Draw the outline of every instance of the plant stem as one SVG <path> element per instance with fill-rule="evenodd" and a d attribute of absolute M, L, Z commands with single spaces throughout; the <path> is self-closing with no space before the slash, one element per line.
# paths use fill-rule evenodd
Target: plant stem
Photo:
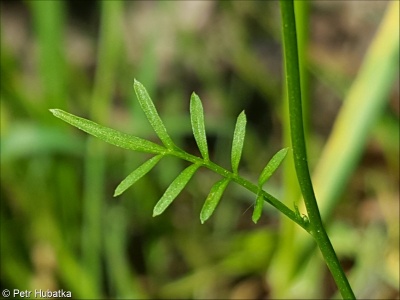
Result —
<path fill-rule="evenodd" d="M 280 220 L 278 240 L 274 257 L 268 269 L 268 280 L 271 284 L 271 298 L 290 298 L 292 295 L 289 288 L 297 271 L 299 270 L 299 261 L 303 261 L 299 251 L 294 254 L 293 249 L 297 246 L 298 232 L 295 230 L 299 229 L 297 225 L 289 219 L 282 216 Z M 309 10 L 310 4 L 308 0 L 294 2 L 296 22 L 301 84 L 302 102 L 302 108 L 305 134 L 306 140 L 307 138 L 309 120 L 308 81 L 308 71 L 306 68 L 307 58 L 305 54 L 307 50 L 309 31 Z M 282 164 L 282 175 L 283 193 L 281 201 L 288 205 L 293 202 L 298 206 L 301 194 L 296 174 L 294 164 L 293 155 L 288 155 Z M 282 98 L 282 107 L 280 108 L 282 119 L 283 146 L 292 148 L 290 132 L 289 109 L 289 105 L 287 99 L 286 83 L 283 81 L 283 87 L 284 94 Z M 301 235 L 308 240 L 312 240 L 306 235 Z"/>
<path fill-rule="evenodd" d="M 322 222 L 312 184 L 308 166 L 302 115 L 302 108 L 299 66 L 297 44 L 296 28 L 293 1 L 280 0 L 281 8 L 284 45 L 284 51 L 286 66 L 286 76 L 288 96 L 291 134 L 295 167 L 299 183 L 304 199 L 310 223 L 310 233 L 314 238 L 322 253 L 341 294 L 344 299 L 355 299 L 355 296 L 337 257 Z"/>
<path fill-rule="evenodd" d="M 210 161 L 190 154 L 181 149 L 177 148 L 169 151 L 164 155 L 171 155 L 182 159 L 195 164 L 200 164 L 218 174 L 226 178 L 229 178 L 245 188 L 250 191 L 257 195 L 259 192 L 263 197 L 263 199 L 281 212 L 308 232 L 310 232 L 309 225 L 308 221 L 305 220 L 299 215 L 273 196 L 263 190 L 259 190 L 258 186 L 249 181 L 235 173 L 231 172 L 216 164 Z"/>

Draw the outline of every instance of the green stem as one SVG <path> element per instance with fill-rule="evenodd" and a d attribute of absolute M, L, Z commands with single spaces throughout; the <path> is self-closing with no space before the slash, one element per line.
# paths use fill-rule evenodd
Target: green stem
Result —
<path fill-rule="evenodd" d="M 355 296 L 346 277 L 323 225 L 314 192 L 308 166 L 302 115 L 302 108 L 299 67 L 295 19 L 293 1 L 281 0 L 282 23 L 284 42 L 284 51 L 286 66 L 286 76 L 289 106 L 291 135 L 295 167 L 299 183 L 304 199 L 310 223 L 310 231 L 321 251 L 336 283 L 341 294 L 344 299 L 355 299 Z"/>
<path fill-rule="evenodd" d="M 214 163 L 209 160 L 206 160 L 190 154 L 181 149 L 177 148 L 169 151 L 164 155 L 171 155 L 182 159 L 195 164 L 200 164 L 216 173 L 217 173 L 226 178 L 229 178 L 253 193 L 257 194 L 260 192 L 266 202 L 270 204 L 296 223 L 308 232 L 310 232 L 309 225 L 308 221 L 304 219 L 299 215 L 273 196 L 263 190 L 260 190 L 258 186 L 249 181 L 235 173 L 231 172 L 220 166 Z"/>

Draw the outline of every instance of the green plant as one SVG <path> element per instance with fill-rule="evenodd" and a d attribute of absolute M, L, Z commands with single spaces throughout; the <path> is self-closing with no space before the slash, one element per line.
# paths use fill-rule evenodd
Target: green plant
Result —
<path fill-rule="evenodd" d="M 153 209 L 153 216 L 161 215 L 184 188 L 195 173 L 201 167 L 205 167 L 221 175 L 224 178 L 214 184 L 204 204 L 200 214 L 200 219 L 203 224 L 213 213 L 220 200 L 225 189 L 232 180 L 257 195 L 252 219 L 256 223 L 261 216 L 263 201 L 268 202 L 311 234 L 316 240 L 326 258 L 328 266 L 333 269 L 332 273 L 341 278 L 343 284 L 347 282 L 321 222 L 316 202 L 312 206 L 309 217 L 301 216 L 295 205 L 294 211 L 261 188 L 276 170 L 287 154 L 289 148 L 284 148 L 275 154 L 262 171 L 258 179 L 258 184 L 254 184 L 239 175 L 238 168 L 244 143 L 246 120 L 244 111 L 238 116 L 233 137 L 231 156 L 232 172 L 211 161 L 209 157 L 205 130 L 203 110 L 201 100 L 194 92 L 191 97 L 190 108 L 191 122 L 193 133 L 202 157 L 192 155 L 181 149 L 173 142 L 160 118 L 154 105 L 144 86 L 135 79 L 134 88 L 141 107 L 154 130 L 162 142 L 163 146 L 141 138 L 120 132 L 58 109 L 50 109 L 55 116 L 84 131 L 106 142 L 125 149 L 149 153 L 156 155 L 137 168 L 120 183 L 115 190 L 114 196 L 118 196 L 151 170 L 163 157 L 170 155 L 187 161 L 192 164 L 182 171 L 170 185 Z M 301 121 L 301 115 L 295 114 L 290 119 L 296 122 Z M 308 170 L 304 165 L 299 165 L 303 178 Z M 346 298 L 352 295 L 343 288 Z M 304 161 L 304 153 L 296 158 Z M 309 196 L 310 190 L 306 190 L 306 195 Z M 306 199 L 311 202 L 316 199 Z"/>
<path fill-rule="evenodd" d="M 310 225 L 309 232 L 313 237 L 321 251 L 339 289 L 343 297 L 347 299 L 353 299 L 355 296 L 346 277 L 323 225 L 313 187 L 308 166 L 306 147 L 303 124 L 299 64 L 298 57 L 296 27 L 293 2 L 291 1 L 281 1 L 282 23 L 284 40 L 287 89 L 288 93 L 290 122 L 291 135 L 291 139 L 293 147 L 293 154 L 295 167 L 300 187 L 304 200 L 308 216 L 310 220 Z"/>
<path fill-rule="evenodd" d="M 228 184 L 233 181 L 257 195 L 253 215 L 253 222 L 257 222 L 261 215 L 263 201 L 268 202 L 304 229 L 313 237 L 320 249 L 343 297 L 347 299 L 355 299 L 354 295 L 324 228 L 315 197 L 308 167 L 302 115 L 302 109 L 299 67 L 298 63 L 297 42 L 293 3 L 289 1 L 281 1 L 281 7 L 283 24 L 284 42 L 290 118 L 291 136 L 295 166 L 300 187 L 304 198 L 308 216 L 301 216 L 295 204 L 294 211 L 262 189 L 264 184 L 278 167 L 288 152 L 288 148 L 283 149 L 273 156 L 261 173 L 258 179 L 258 184 L 254 184 L 238 174 L 238 169 L 244 143 L 246 120 L 244 112 L 240 113 L 237 119 L 233 137 L 231 156 L 232 172 L 211 161 L 209 157 L 204 121 L 203 109 L 200 99 L 194 92 L 191 97 L 190 106 L 191 122 L 193 133 L 202 157 L 192 155 L 178 147 L 172 140 L 159 116 L 155 107 L 143 85 L 135 80 L 134 88 L 141 107 L 151 125 L 163 144 L 163 146 L 141 138 L 116 131 L 58 109 L 50 109 L 55 116 L 88 133 L 108 143 L 127 149 L 142 152 L 157 154 L 137 168 L 116 188 L 114 196 L 118 196 L 147 173 L 164 157 L 170 155 L 188 161 L 191 165 L 184 169 L 169 186 L 154 208 L 153 217 L 161 214 L 168 207 L 184 188 L 200 167 L 205 167 L 224 177 L 213 185 L 200 213 L 200 219 L 203 224 L 212 215 L 222 196 Z"/>
<path fill-rule="evenodd" d="M 49 110 L 57 117 L 86 132 L 106 142 L 125 149 L 149 153 L 156 155 L 137 168 L 120 183 L 115 190 L 114 196 L 118 196 L 151 170 L 163 157 L 170 155 L 187 161 L 192 164 L 181 172 L 176 179 L 172 182 L 154 208 L 153 217 L 161 214 L 174 200 L 186 185 L 197 170 L 201 167 L 205 167 L 221 175 L 223 179 L 214 184 L 205 202 L 200 215 L 201 222 L 204 223 L 213 213 L 223 193 L 229 182 L 234 181 L 257 195 L 252 221 L 257 222 L 261 215 L 263 200 L 269 203 L 302 227 L 308 231 L 308 220 L 300 215 L 297 211 L 293 211 L 273 196 L 261 188 L 278 167 L 288 152 L 288 148 L 284 148 L 274 155 L 260 174 L 257 185 L 252 183 L 238 174 L 238 168 L 244 143 L 246 120 L 244 111 L 238 116 L 233 137 L 231 156 L 232 172 L 211 161 L 209 157 L 204 121 L 203 108 L 200 99 L 194 92 L 191 97 L 190 108 L 191 121 L 193 133 L 202 157 L 192 155 L 181 149 L 173 142 L 160 118 L 154 105 L 144 86 L 135 79 L 134 88 L 141 107 L 154 130 L 162 142 L 163 146 L 141 138 L 123 133 L 103 126 L 58 109 Z"/>
<path fill-rule="evenodd" d="M 282 44 L 279 1 L 250 1 L 202 2 L 196 7 L 177 1 L 163 1 L 153 5 L 116 0 L 91 3 L 90 12 L 61 1 L 24 1 L 18 6 L 2 2 L 1 35 L 1 95 L 0 104 L 1 216 L 0 221 L 1 255 L 0 286 L 23 290 L 59 286 L 72 291 L 74 298 L 186 299 L 229 298 L 254 299 L 341 298 L 330 282 L 329 271 L 314 239 L 300 226 L 268 205 L 263 205 L 263 215 L 256 226 L 252 224 L 249 210 L 243 211 L 259 197 L 231 181 L 210 221 L 204 227 L 197 219 L 211 186 L 223 178 L 202 166 L 165 215 L 154 219 L 150 217 L 154 205 L 179 172 L 191 163 L 169 156 L 116 199 L 112 199 L 115 187 L 134 169 L 156 154 L 139 154 L 109 145 L 60 121 L 48 112 L 48 108 L 58 108 L 159 143 L 141 109 L 132 86 L 133 77 L 139 78 L 151 96 L 175 144 L 193 154 L 202 157 L 192 146 L 188 89 L 198 92 L 204 104 L 210 158 L 230 171 L 230 144 L 237 115 L 244 109 L 247 117 L 246 138 L 238 173 L 256 184 L 264 164 L 281 145 L 290 149 L 278 171 L 263 188 L 292 209 L 295 200 L 301 213 L 307 214 L 294 168 L 287 97 L 282 91 L 280 48 Z M 312 181 L 322 219 L 339 259 L 347 266 L 349 279 L 357 297 L 371 299 L 397 298 L 399 293 L 398 246 L 398 207 L 399 142 L 392 136 L 399 136 L 397 101 L 399 32 L 398 21 L 399 2 L 325 4 L 307 1 L 295 1 L 304 125 Z M 307 38 L 307 32 L 317 32 L 325 24 L 332 24 L 325 38 Z M 36 258 L 51 259 L 52 270 Z M 250 283 L 252 287 L 245 296 L 237 294 Z M 301 17 L 308 5 L 311 19 Z M 336 107 L 337 112 L 317 109 Z M 358 7 L 349 11 L 349 5 Z"/>

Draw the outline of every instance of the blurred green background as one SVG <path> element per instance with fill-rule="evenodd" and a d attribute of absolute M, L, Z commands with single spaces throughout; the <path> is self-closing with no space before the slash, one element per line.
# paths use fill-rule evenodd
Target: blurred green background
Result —
<path fill-rule="evenodd" d="M 120 197 L 112 198 L 115 187 L 134 169 L 147 159 L 148 155 L 119 149 L 92 138 L 52 116 L 47 109 L 59 108 L 113 128 L 158 142 L 136 100 L 132 87 L 134 78 L 145 84 L 172 138 L 189 153 L 198 153 L 191 131 L 189 116 L 189 96 L 194 90 L 203 101 L 211 160 L 229 168 L 231 138 L 236 117 L 244 108 L 248 121 L 245 145 L 239 173 L 255 182 L 265 164 L 277 150 L 290 145 L 285 104 L 279 2 L 272 1 L 1 1 L 1 258 L 0 289 L 30 289 L 69 290 L 76 299 L 132 298 L 145 299 L 254 299 L 335 297 L 336 287 L 318 251 L 309 238 L 268 205 L 259 224 L 253 225 L 251 215 L 255 196 L 233 184 L 229 186 L 213 217 L 204 225 L 200 224 L 199 213 L 210 188 L 219 177 L 204 169 L 197 173 L 187 187 L 163 215 L 152 219 L 152 208 L 169 184 L 186 164 L 174 158 L 167 158 Z M 358 297 L 374 299 L 399 299 L 399 113 L 398 40 L 391 44 L 376 38 L 390 1 L 297 1 L 297 10 L 310 167 L 315 171 L 317 199 L 330 208 L 322 209 L 330 236 Z M 291 207 L 300 196 L 290 160 L 267 184 L 266 189 Z M 362 68 L 374 42 L 372 58 L 380 68 Z M 359 104 L 347 109 L 349 116 L 337 119 L 344 107 L 343 102 Z M 355 149 L 345 163 L 341 164 L 342 149 Z M 397 21 L 390 36 L 398 35 L 398 6 Z M 336 127 L 340 137 L 330 144 Z M 382 49 L 390 50 L 394 57 L 389 59 Z M 370 107 L 371 114 L 363 114 Z"/>

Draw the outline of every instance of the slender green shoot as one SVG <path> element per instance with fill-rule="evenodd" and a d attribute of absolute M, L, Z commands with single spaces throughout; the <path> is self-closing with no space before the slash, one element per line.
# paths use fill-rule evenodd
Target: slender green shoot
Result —
<path fill-rule="evenodd" d="M 284 50 L 286 69 L 286 77 L 289 105 L 291 136 L 296 173 L 305 203 L 310 224 L 310 231 L 321 251 L 339 289 L 344 299 L 355 299 L 355 296 L 338 259 L 323 225 L 313 188 L 308 166 L 302 114 L 302 107 L 300 81 L 300 76 L 297 45 L 296 27 L 293 1 L 288 1 L 280 0 L 283 26 Z"/>

